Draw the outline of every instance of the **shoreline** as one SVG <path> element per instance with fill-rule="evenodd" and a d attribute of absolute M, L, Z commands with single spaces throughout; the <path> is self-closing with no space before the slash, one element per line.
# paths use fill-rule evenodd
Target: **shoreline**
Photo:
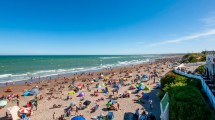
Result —
<path fill-rule="evenodd" d="M 104 67 L 103 68 L 101 67 L 95 66 L 99 68 L 96 69 L 86 68 L 80 71 L 74 72 L 68 72 L 60 74 L 52 74 L 44 76 L 40 76 L 32 77 L 34 82 L 37 82 L 49 79 L 50 81 L 50 78 L 53 79 L 59 78 L 59 76 L 62 77 L 67 77 L 74 76 L 76 74 L 80 74 L 88 72 L 99 72 L 104 70 L 105 69 L 109 68 L 113 69 L 125 67 L 130 66 L 144 64 L 146 64 L 154 62 L 157 60 L 162 59 L 166 59 L 174 57 L 178 57 L 182 55 L 176 55 L 174 56 L 168 57 L 170 56 L 168 56 L 160 58 L 152 59 L 145 62 L 140 63 L 136 63 L 135 65 L 135 63 L 124 65 L 119 66 L 118 64 L 118 66 Z M 7 83 L 13 86 L 14 85 L 26 84 L 24 83 L 27 82 L 32 82 L 32 79 L 30 78 L 26 78 L 28 79 L 17 80 L 11 81 L 13 80 L 5 81 L 0 82 L 0 88 L 5 86 L 6 82 Z M 91 67 L 94 68 L 96 67 Z"/>

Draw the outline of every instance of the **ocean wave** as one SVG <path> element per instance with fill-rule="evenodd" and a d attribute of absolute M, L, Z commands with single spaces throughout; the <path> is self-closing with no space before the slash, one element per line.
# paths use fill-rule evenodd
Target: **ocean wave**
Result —
<path fill-rule="evenodd" d="M 99 58 L 104 60 L 105 59 L 112 59 L 123 58 L 121 57 L 99 57 Z"/>
<path fill-rule="evenodd" d="M 82 72 L 93 71 L 106 68 L 110 68 L 124 66 L 135 64 L 139 64 L 148 62 L 149 60 L 150 59 L 145 59 L 143 60 L 139 60 L 123 61 L 118 61 L 118 63 L 114 64 L 106 64 L 98 66 L 89 67 L 85 68 L 77 68 L 65 69 L 49 70 L 44 70 L 33 72 L 28 72 L 24 74 L 12 75 L 14 74 L 8 74 L 0 75 L 0 83 L 4 83 L 10 81 L 22 81 L 31 79 L 33 77 L 38 77 L 43 78 L 51 76 L 55 76 L 67 74 L 75 73 Z"/>

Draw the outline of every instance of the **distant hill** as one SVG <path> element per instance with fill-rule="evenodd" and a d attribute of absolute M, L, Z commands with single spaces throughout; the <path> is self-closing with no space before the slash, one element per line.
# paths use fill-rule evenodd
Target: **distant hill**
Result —
<path fill-rule="evenodd" d="M 186 54 L 182 57 L 182 61 L 180 62 L 185 63 L 190 63 L 201 62 L 206 61 L 206 55 L 203 51 L 202 53 L 192 53 Z"/>

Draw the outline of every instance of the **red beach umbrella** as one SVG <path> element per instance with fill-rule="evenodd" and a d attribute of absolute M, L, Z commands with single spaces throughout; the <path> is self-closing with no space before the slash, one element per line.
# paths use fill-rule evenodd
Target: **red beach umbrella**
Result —
<path fill-rule="evenodd" d="M 27 108 L 22 108 L 18 111 L 21 113 L 29 114 L 30 112 L 31 111 Z"/>

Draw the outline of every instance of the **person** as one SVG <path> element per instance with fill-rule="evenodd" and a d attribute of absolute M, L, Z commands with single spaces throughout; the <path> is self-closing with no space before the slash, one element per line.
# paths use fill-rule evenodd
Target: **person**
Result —
<path fill-rule="evenodd" d="M 82 102 L 80 100 L 79 105 L 80 110 L 82 107 Z"/>
<path fill-rule="evenodd" d="M 138 119 L 139 117 L 139 109 L 140 108 L 136 109 L 135 114 L 134 116 L 136 116 L 134 117 Z"/>
<path fill-rule="evenodd" d="M 20 100 L 18 98 L 17 101 L 17 106 L 19 107 Z"/>
<path fill-rule="evenodd" d="M 37 111 L 37 109 L 38 104 L 36 100 L 34 104 L 34 105 Z"/>
<path fill-rule="evenodd" d="M 119 102 L 118 101 L 117 104 L 117 109 L 120 110 L 119 106 L 120 107 Z"/>
<path fill-rule="evenodd" d="M 87 86 L 87 90 L 90 91 L 90 87 L 88 83 Z"/>
<path fill-rule="evenodd" d="M 75 116 L 76 115 L 80 114 L 78 112 L 78 107 L 76 106 Z"/>
<path fill-rule="evenodd" d="M 53 119 L 55 119 L 55 111 L 53 114 Z"/>

